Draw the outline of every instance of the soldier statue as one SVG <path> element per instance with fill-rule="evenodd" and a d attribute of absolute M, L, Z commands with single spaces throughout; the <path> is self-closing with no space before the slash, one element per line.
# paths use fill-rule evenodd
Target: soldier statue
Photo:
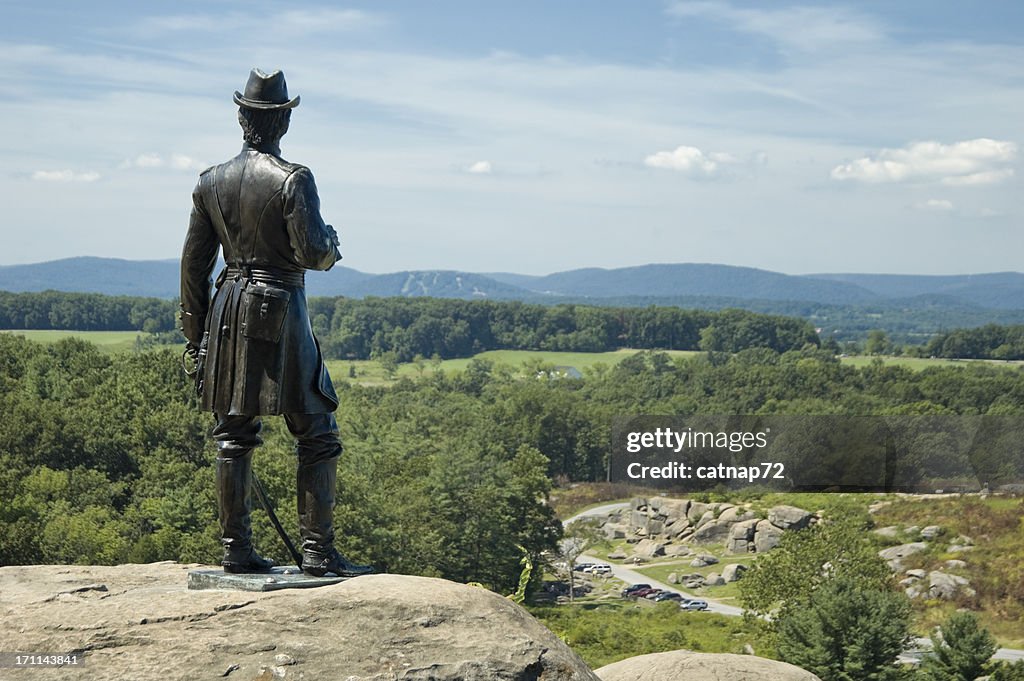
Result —
<path fill-rule="evenodd" d="M 334 414 L 339 402 L 308 318 L 304 287 L 304 270 L 329 270 L 341 257 L 337 232 L 320 216 L 318 192 L 309 168 L 283 160 L 278 143 L 288 129 L 292 109 L 298 105 L 299 97 L 289 98 L 284 73 L 252 70 L 243 93 L 234 92 L 244 143 L 237 157 L 202 172 L 192 195 L 193 204 L 181 261 L 181 320 L 189 354 L 196 360 L 196 380 L 203 410 L 214 412 L 213 438 L 217 445 L 216 478 L 224 570 L 233 573 L 266 572 L 274 565 L 253 548 L 250 520 L 253 449 L 260 444 L 261 415 L 281 415 L 296 441 L 298 506 L 303 572 L 316 576 L 355 576 L 372 572 L 372 567 L 352 564 L 335 549 L 333 523 L 337 464 L 342 448 Z M 211 300 L 210 280 L 221 248 L 226 265 L 216 280 Z"/>

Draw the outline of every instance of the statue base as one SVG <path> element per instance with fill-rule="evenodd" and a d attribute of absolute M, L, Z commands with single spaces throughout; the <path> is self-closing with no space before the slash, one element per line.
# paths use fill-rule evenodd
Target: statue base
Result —
<path fill-rule="evenodd" d="M 306 575 L 295 566 L 280 566 L 272 568 L 271 572 L 238 574 L 225 572 L 222 568 L 191 570 L 187 576 L 187 589 L 192 590 L 233 590 L 262 592 L 295 588 L 312 588 L 340 583 L 350 578 L 333 576 L 329 577 L 317 577 Z"/>

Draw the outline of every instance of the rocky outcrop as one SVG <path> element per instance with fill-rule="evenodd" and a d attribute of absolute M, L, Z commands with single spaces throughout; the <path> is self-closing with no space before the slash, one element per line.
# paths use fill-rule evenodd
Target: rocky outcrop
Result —
<path fill-rule="evenodd" d="M 783 530 L 773 525 L 767 520 L 761 520 L 756 526 L 756 531 L 753 543 L 756 552 L 761 553 L 766 552 L 776 547 L 781 540 Z"/>
<path fill-rule="evenodd" d="M 702 544 L 713 544 L 723 543 L 729 538 L 732 526 L 729 522 L 720 520 L 710 520 L 699 526 L 690 538 L 693 543 Z"/>
<path fill-rule="evenodd" d="M 727 547 L 728 551 L 735 554 L 747 553 L 755 549 L 754 541 L 759 520 L 752 518 L 737 523 L 732 526 Z"/>
<path fill-rule="evenodd" d="M 748 569 L 744 564 L 727 564 L 722 571 L 722 578 L 728 583 L 737 581 L 742 578 L 743 573 Z"/>
<path fill-rule="evenodd" d="M 718 558 L 710 554 L 699 554 L 688 564 L 692 567 L 699 568 L 710 566 L 719 562 Z"/>
<path fill-rule="evenodd" d="M 923 539 L 928 540 L 933 540 L 941 534 L 943 530 L 940 526 L 934 525 L 924 527 L 920 532 L 920 535 Z"/>
<path fill-rule="evenodd" d="M 721 544 L 731 553 L 739 554 L 768 551 L 777 546 L 784 531 L 802 529 L 818 521 L 818 516 L 800 508 L 784 505 L 775 506 L 768 513 L 768 519 L 761 519 L 749 508 L 726 503 L 707 503 L 684 499 L 671 499 L 664 497 L 638 498 L 631 499 L 630 508 L 610 513 L 604 525 L 605 535 L 611 539 L 622 539 L 624 534 L 627 542 L 636 543 L 646 538 L 665 543 L 663 555 L 685 555 L 682 550 L 671 548 L 682 544 L 701 545 Z M 637 552 L 643 558 L 651 557 L 645 549 Z"/>
<path fill-rule="evenodd" d="M 887 548 L 879 551 L 877 555 L 887 562 L 889 566 L 894 572 L 898 572 L 902 570 L 902 559 L 920 552 L 927 550 L 928 546 L 926 542 L 913 542 Z"/>
<path fill-rule="evenodd" d="M 596 670 L 597 676 L 603 681 L 745 681 L 749 680 L 766 681 L 821 681 L 817 676 L 798 667 L 785 663 L 749 655 L 698 653 L 681 650 L 638 656 L 607 665 Z"/>
<path fill-rule="evenodd" d="M 652 539 L 643 539 L 634 546 L 634 555 L 649 559 L 657 556 L 661 556 L 665 555 L 665 550 L 666 544 L 663 542 L 659 542 Z"/>
<path fill-rule="evenodd" d="M 7 650 L 82 654 L 86 663 L 72 675 L 76 679 L 181 681 L 224 677 L 244 681 L 279 679 L 342 679 L 348 681 L 438 681 L 540 679 L 547 681 L 597 681 L 596 677 L 569 648 L 521 607 L 487 590 L 436 579 L 396 575 L 371 575 L 320 588 L 257 592 L 185 590 L 187 564 L 161 563 L 110 567 L 74 566 L 0 567 L 0 639 Z M 65 668 L 52 673 L 39 669 L 39 678 L 71 678 Z"/>
<path fill-rule="evenodd" d="M 768 515 L 768 519 L 771 524 L 783 530 L 794 529 L 802 529 L 806 527 L 811 523 L 812 515 L 810 512 L 796 507 L 785 505 L 778 505 L 769 510 Z"/>
<path fill-rule="evenodd" d="M 969 586 L 969 580 L 963 577 L 949 574 L 939 571 L 933 571 L 928 574 L 929 585 L 928 594 L 931 598 L 936 598 L 946 600 L 953 600 L 959 591 L 968 596 L 972 596 L 976 593 L 974 589 Z"/>
<path fill-rule="evenodd" d="M 718 573 L 709 573 L 704 579 L 705 586 L 711 587 L 716 586 L 721 586 L 725 584 L 726 580 Z"/>

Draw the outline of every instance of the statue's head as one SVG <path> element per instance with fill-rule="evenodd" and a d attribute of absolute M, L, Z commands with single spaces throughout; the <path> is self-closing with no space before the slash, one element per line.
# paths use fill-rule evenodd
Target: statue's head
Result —
<path fill-rule="evenodd" d="M 244 93 L 236 91 L 233 99 L 239 106 L 238 120 L 243 130 L 243 139 L 252 146 L 275 145 L 288 130 L 291 109 L 299 104 L 300 97 L 289 98 L 284 74 L 279 70 L 268 74 L 254 67 L 251 72 Z"/>

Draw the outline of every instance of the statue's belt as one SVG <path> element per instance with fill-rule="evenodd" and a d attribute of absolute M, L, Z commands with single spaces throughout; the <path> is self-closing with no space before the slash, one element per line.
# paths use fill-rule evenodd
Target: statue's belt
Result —
<path fill-rule="evenodd" d="M 260 268 L 243 265 L 232 265 L 228 264 L 218 277 L 216 284 L 218 288 L 227 280 L 232 279 L 236 281 L 245 280 L 279 286 L 304 287 L 304 271 L 285 270 L 272 268 Z"/>

